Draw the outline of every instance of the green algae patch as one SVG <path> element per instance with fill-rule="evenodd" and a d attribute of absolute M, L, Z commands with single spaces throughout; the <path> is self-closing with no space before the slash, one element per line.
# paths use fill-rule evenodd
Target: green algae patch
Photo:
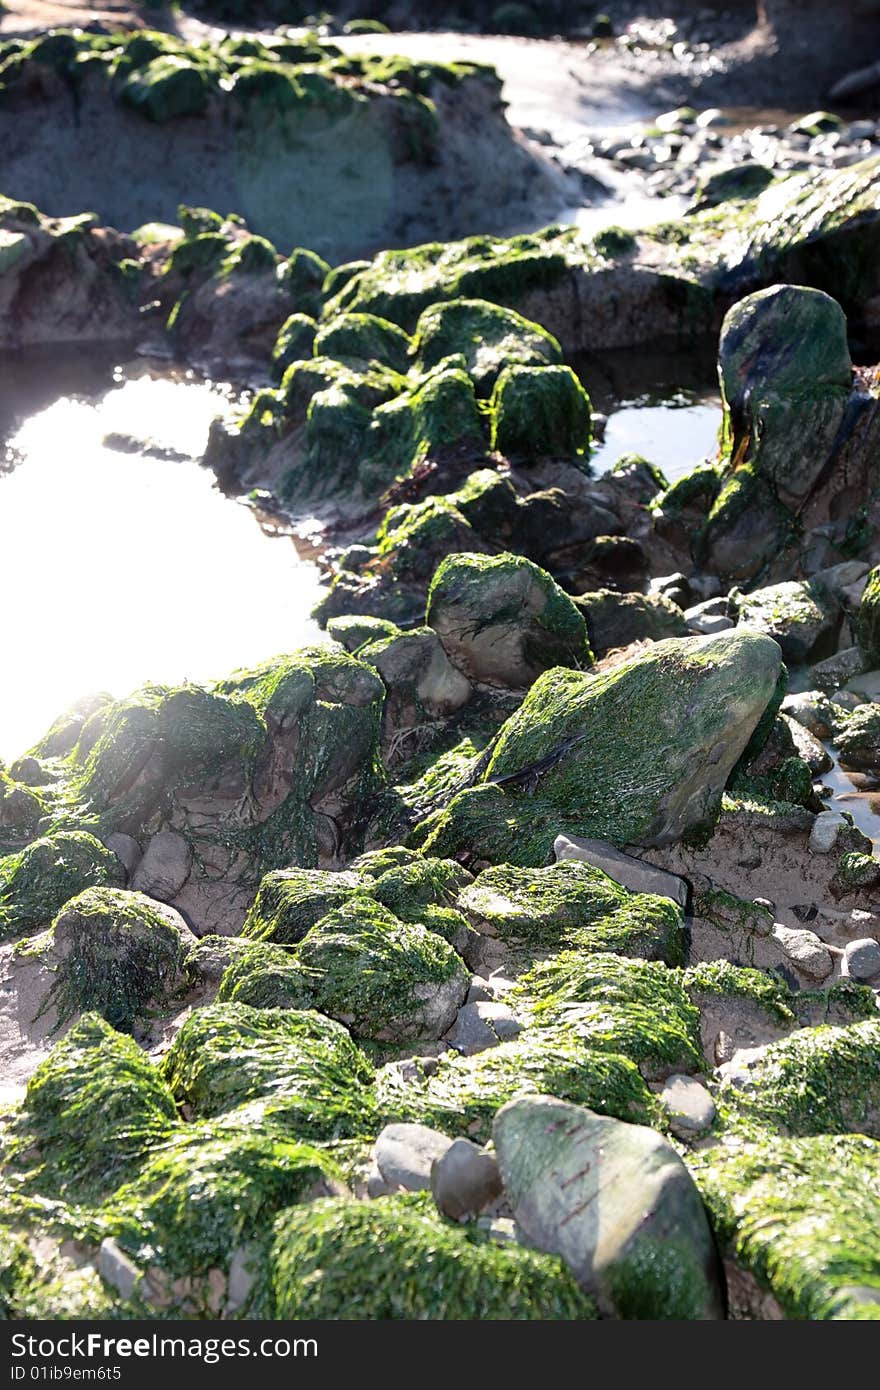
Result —
<path fill-rule="evenodd" d="M 815 1320 L 876 1317 L 880 1298 L 880 1145 L 865 1136 L 834 1136 L 788 1139 L 772 1138 L 746 1148 L 719 1146 L 688 1161 L 708 1209 L 721 1251 L 772 1293 L 788 1318 Z"/>
<path fill-rule="evenodd" d="M 121 1034 L 95 1014 L 87 1014 L 76 1023 L 40 1065 L 30 1081 L 17 1123 L 16 1166 L 38 1162 L 30 1182 L 36 1182 L 41 1195 L 55 1194 L 76 1201 L 89 1201 L 108 1194 L 135 1175 L 147 1154 L 168 1137 L 177 1118 L 174 1102 L 160 1075 L 133 1040 Z"/>
<path fill-rule="evenodd" d="M 265 1130 L 278 1129 L 302 1141 L 323 1142 L 369 1131 L 373 1121 L 372 1068 L 342 1025 L 309 1011 L 255 1009 L 242 1004 L 220 1003 L 195 1011 L 183 1025 L 163 1063 L 163 1075 L 179 1103 L 186 1105 L 195 1118 L 210 1118 L 254 1102 L 253 1117 Z"/>
<path fill-rule="evenodd" d="M 660 1108 L 633 1060 L 621 1054 L 594 1048 L 567 1024 L 550 1027 L 527 1029 L 517 1037 L 469 1058 L 448 1053 L 440 1057 L 435 1070 L 418 1082 L 404 1081 L 394 1063 L 380 1069 L 376 1078 L 376 1098 L 382 1122 L 419 1122 L 448 1134 L 465 1135 L 482 1142 L 488 1139 L 495 1114 L 503 1104 L 521 1095 L 548 1094 L 633 1123 L 659 1125 Z"/>
<path fill-rule="evenodd" d="M 355 1036 L 377 1041 L 401 1041 L 411 1038 L 437 1038 L 451 1025 L 466 994 L 470 977 L 461 959 L 445 940 L 419 923 L 404 923 L 370 897 L 355 896 L 317 923 L 301 942 L 295 953 L 312 1007 L 347 1024 Z"/>
<path fill-rule="evenodd" d="M 858 642 L 864 653 L 868 665 L 872 668 L 880 664 L 880 566 L 876 566 L 870 571 L 860 602 L 856 622 L 856 631 Z"/>
<path fill-rule="evenodd" d="M 498 1245 L 474 1227 L 461 1228 L 440 1219 L 432 1203 L 420 1194 L 390 1197 L 380 1202 L 363 1203 L 331 1199 L 285 1213 L 276 1220 L 271 1265 L 276 1318 L 285 1319 L 532 1319 L 557 1320 L 588 1319 L 596 1316 L 592 1302 L 578 1287 L 561 1261 L 514 1244 Z"/>
<path fill-rule="evenodd" d="M 185 987 L 184 958 L 193 937 L 183 933 L 168 909 L 141 893 L 109 888 L 91 888 L 71 899 L 54 920 L 50 933 L 51 947 L 58 961 L 49 1000 L 56 1010 L 60 1027 L 77 1015 L 92 1010 L 120 1031 L 128 1031 L 151 1009 L 168 1008 Z"/>
<path fill-rule="evenodd" d="M 504 368 L 496 382 L 491 401 L 491 447 L 513 459 L 551 457 L 576 460 L 588 452 L 591 435 L 591 402 L 571 368 L 563 365 L 541 367 L 510 364 Z"/>
<path fill-rule="evenodd" d="M 177 117 L 200 115 L 206 110 L 211 90 L 210 74 L 203 65 L 189 61 L 181 56 L 167 55 L 154 59 L 144 67 L 136 69 L 119 88 L 120 99 L 153 122 L 163 124 Z"/>
<path fill-rule="evenodd" d="M 309 1007 L 308 990 L 292 948 L 262 941 L 246 942 L 233 955 L 223 974 L 217 996 L 217 1002 L 230 1002 L 263 1009 L 289 1008 L 300 1009 Z"/>
<path fill-rule="evenodd" d="M 275 381 L 280 381 L 289 366 L 312 355 L 317 331 L 316 320 L 303 312 L 297 312 L 288 316 L 279 331 L 272 353 L 272 374 Z"/>
<path fill-rule="evenodd" d="M 126 879 L 121 861 L 93 836 L 83 831 L 59 831 L 35 841 L 19 852 L 0 859 L 0 937 L 10 936 L 31 928 L 47 925 L 70 898 L 88 887 L 120 887 Z"/>
<path fill-rule="evenodd" d="M 441 366 L 374 411 L 366 444 L 367 453 L 359 468 L 359 482 L 367 495 L 372 495 L 396 479 L 407 475 L 427 458 L 455 449 L 469 447 L 479 454 L 485 449 L 482 422 L 471 380 L 463 368 Z"/>
<path fill-rule="evenodd" d="M 732 1125 L 768 1127 L 789 1135 L 857 1132 L 880 1138 L 880 1021 L 873 1019 L 841 1027 L 822 1026 L 802 1029 L 760 1050 L 753 1058 L 745 1061 L 721 1086 L 717 1100 Z"/>
<path fill-rule="evenodd" d="M 591 1047 L 629 1056 L 648 1077 L 703 1070 L 704 1062 L 700 1041 L 699 1012 L 687 996 L 680 973 L 659 962 L 624 959 L 615 955 L 598 953 L 589 956 L 569 949 L 541 963 L 518 979 L 513 998 L 518 1001 L 534 1027 L 568 1025 Z"/>
<path fill-rule="evenodd" d="M 709 962 L 702 962 L 687 969 L 683 977 L 683 986 L 689 998 L 697 1005 L 714 998 L 748 1001 L 758 1006 L 775 1022 L 790 1026 L 795 1020 L 794 1006 L 796 999 L 783 981 L 765 971 L 737 965 L 723 959 Z"/>
<path fill-rule="evenodd" d="M 337 872 L 303 869 L 286 869 L 271 872 L 264 877 L 242 931 L 242 936 L 284 945 L 299 942 L 317 922 L 335 908 L 343 905 L 360 888 L 360 876 L 354 871 Z"/>
<path fill-rule="evenodd" d="M 314 355 L 335 358 L 343 362 L 376 361 L 402 375 L 408 370 L 411 341 L 410 336 L 393 323 L 372 314 L 351 313 L 342 315 L 319 327 L 314 342 Z"/>
<path fill-rule="evenodd" d="M 328 1193 L 338 1181 L 338 1170 L 329 1155 L 278 1134 L 235 1128 L 233 1114 L 229 1123 L 214 1121 L 183 1126 L 150 1156 L 135 1179 L 121 1186 L 100 1212 L 100 1222 L 139 1265 L 148 1266 L 153 1280 L 158 1270 L 168 1279 L 182 1277 L 188 1281 L 208 1274 L 213 1269 L 227 1270 L 233 1257 L 246 1250 L 253 1265 L 258 1264 L 275 1214 L 317 1193 Z"/>
<path fill-rule="evenodd" d="M 562 354 L 558 341 L 542 327 L 512 310 L 481 300 L 462 299 L 430 307 L 420 316 L 413 339 L 413 351 L 417 370 L 426 371 L 436 366 L 445 358 L 462 355 L 479 396 L 488 397 L 500 373 L 513 363 L 530 367 L 561 364 Z"/>

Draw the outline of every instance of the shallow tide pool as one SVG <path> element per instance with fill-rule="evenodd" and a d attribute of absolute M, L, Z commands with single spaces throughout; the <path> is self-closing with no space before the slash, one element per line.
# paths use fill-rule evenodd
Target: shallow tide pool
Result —
<path fill-rule="evenodd" d="M 300 558 L 290 537 L 266 535 L 249 508 L 223 495 L 199 462 L 211 420 L 227 406 L 223 395 L 207 384 L 144 376 L 122 381 L 96 401 L 65 397 L 32 415 L 7 441 L 18 465 L 0 477 L 0 592 L 3 596 L 5 678 L 0 684 L 0 759 L 14 757 L 31 745 L 70 702 L 89 691 L 104 690 L 121 697 L 146 680 L 172 683 L 221 677 L 233 669 L 323 638 L 309 613 L 320 592 L 318 567 Z M 103 440 L 113 432 L 143 440 L 186 457 L 165 458 L 107 448 Z"/>

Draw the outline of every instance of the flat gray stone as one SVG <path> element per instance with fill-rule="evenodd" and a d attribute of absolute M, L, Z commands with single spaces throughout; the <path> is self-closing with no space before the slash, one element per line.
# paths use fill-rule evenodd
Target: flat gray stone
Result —
<path fill-rule="evenodd" d="M 848 824 L 844 816 L 839 812 L 831 810 L 820 812 L 816 817 L 809 838 L 809 848 L 813 853 L 824 854 L 830 853 L 834 847 L 840 833 Z"/>
<path fill-rule="evenodd" d="M 668 1078 L 659 1096 L 668 1111 L 670 1127 L 676 1136 L 686 1141 L 708 1130 L 714 1122 L 716 1109 L 713 1099 L 705 1086 L 694 1078 L 686 1075 L 676 1074 Z"/>
<path fill-rule="evenodd" d="M 122 1250 L 113 1238 L 107 1237 L 101 1242 L 96 1263 L 97 1271 L 105 1281 L 114 1287 L 123 1299 L 128 1299 L 135 1293 L 142 1279 L 142 1272 L 126 1253 Z"/>
<path fill-rule="evenodd" d="M 114 833 L 109 836 L 105 842 L 107 848 L 116 855 L 123 865 L 130 879 L 142 858 L 142 851 L 139 843 L 132 836 L 122 833 Z"/>
<path fill-rule="evenodd" d="M 192 852 L 189 844 L 184 837 L 172 831 L 161 831 L 152 837 L 131 880 L 131 887 L 161 901 L 169 902 L 176 897 L 188 879 L 192 866 Z"/>
<path fill-rule="evenodd" d="M 466 1138 L 457 1138 L 432 1166 L 430 1184 L 438 1210 L 451 1219 L 459 1220 L 479 1212 L 500 1195 L 502 1188 L 498 1164 L 495 1157 Z"/>
<path fill-rule="evenodd" d="M 825 945 L 815 933 L 802 929 L 791 928 L 779 923 L 775 923 L 771 935 L 781 948 L 784 954 L 801 973 L 810 979 L 820 981 L 825 979 L 833 972 L 833 958 Z"/>
<path fill-rule="evenodd" d="M 618 883 L 634 892 L 654 894 L 670 898 L 683 908 L 687 904 L 688 884 L 684 879 L 620 850 L 609 842 L 570 835 L 559 834 L 554 841 L 554 854 L 557 862 L 573 860 L 589 863 L 602 870 Z"/>
<path fill-rule="evenodd" d="M 378 1136 L 374 1149 L 375 1164 L 382 1178 L 391 1190 L 401 1188 L 411 1191 L 430 1189 L 432 1164 L 446 1152 L 452 1142 L 448 1137 L 426 1126 L 414 1122 L 387 1125 Z"/>
<path fill-rule="evenodd" d="M 446 1033 L 444 1041 L 467 1057 L 473 1055 L 517 1035 L 521 1030 L 521 1026 L 508 1006 L 501 1003 L 480 1000 L 466 1004 L 460 1009 L 452 1028 Z"/>
<path fill-rule="evenodd" d="M 872 982 L 880 976 L 880 944 L 873 938 L 861 938 L 848 943 L 844 950 L 844 960 L 847 974 L 853 979 L 860 982 Z"/>

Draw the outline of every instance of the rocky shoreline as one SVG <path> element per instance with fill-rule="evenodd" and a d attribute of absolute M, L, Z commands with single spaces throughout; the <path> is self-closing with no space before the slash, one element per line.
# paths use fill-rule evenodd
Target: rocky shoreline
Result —
<path fill-rule="evenodd" d="M 771 169 L 761 188 L 724 183 L 685 216 L 639 232 L 552 227 L 531 234 L 443 239 L 334 265 L 313 247 L 278 248 L 234 211 L 182 206 L 175 219 L 119 231 L 92 215 L 57 218 L 12 197 L 0 203 L 0 337 L 7 348 L 60 341 L 126 345 L 191 362 L 253 389 L 239 417 L 215 426 L 204 461 L 221 483 L 293 528 L 305 513 L 322 521 L 316 549 L 329 581 L 317 613 L 328 639 L 214 681 L 83 700 L 0 774 L 1 1307 L 7 1317 L 872 1319 L 880 1308 L 880 863 L 853 816 L 830 807 L 823 777 L 838 763 L 869 793 L 880 775 L 880 393 L 869 359 L 880 303 L 879 158 L 837 163 L 816 151 L 817 168 Z M 599 422 L 571 362 L 577 353 L 716 335 L 724 414 L 717 455 L 671 485 L 651 461 L 629 455 L 598 477 L 589 463 Z M 104 101 L 134 87 L 171 93 L 185 68 L 223 104 L 246 78 L 302 95 L 288 55 L 226 50 L 220 59 L 149 50 L 144 39 L 15 51 L 11 94 L 43 63 L 50 95 L 81 60 Z M 437 85 L 490 79 L 400 66 L 391 88 L 317 46 L 305 65 L 325 93 L 354 89 L 365 103 L 433 103 Z"/>

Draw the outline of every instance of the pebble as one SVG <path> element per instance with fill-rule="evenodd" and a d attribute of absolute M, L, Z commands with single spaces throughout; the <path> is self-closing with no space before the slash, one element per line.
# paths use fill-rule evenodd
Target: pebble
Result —
<path fill-rule="evenodd" d="M 688 884 L 685 879 L 622 851 L 608 842 L 571 835 L 560 834 L 554 841 L 554 855 L 557 862 L 574 860 L 588 863 L 602 870 L 623 887 L 639 893 L 651 893 L 670 898 L 682 907 L 687 905 Z"/>
<path fill-rule="evenodd" d="M 427 1190 L 431 1184 L 432 1164 L 445 1154 L 452 1142 L 448 1137 L 426 1126 L 415 1123 L 399 1123 L 386 1126 L 379 1134 L 374 1147 L 375 1166 L 381 1178 L 390 1189 L 401 1188 L 410 1191 Z"/>
<path fill-rule="evenodd" d="M 839 812 L 827 809 L 816 816 L 809 838 L 809 848 L 813 853 L 824 854 L 830 853 L 834 847 L 841 831 L 848 823 L 843 815 Z"/>
<path fill-rule="evenodd" d="M 521 1030 L 521 1026 L 508 1006 L 501 1003 L 488 1001 L 476 1001 L 464 1005 L 459 1011 L 454 1024 L 444 1037 L 446 1042 L 467 1057 L 494 1046 L 517 1035 Z"/>
<path fill-rule="evenodd" d="M 683 1074 L 674 1074 L 668 1078 L 660 1094 L 660 1099 L 667 1109 L 671 1131 L 678 1137 L 685 1140 L 692 1138 L 708 1130 L 714 1121 L 716 1109 L 713 1099 L 705 1086 L 694 1078 Z"/>
<path fill-rule="evenodd" d="M 171 831 L 162 831 L 152 837 L 146 850 L 131 879 L 131 889 L 143 892 L 161 901 L 169 902 L 179 893 L 189 876 L 192 865 L 192 851 L 188 842 L 183 836 Z"/>
<path fill-rule="evenodd" d="M 457 1138 L 431 1168 L 430 1185 L 436 1204 L 441 1213 L 454 1220 L 460 1220 L 470 1215 L 475 1215 L 501 1194 L 502 1186 L 496 1157 L 467 1139 Z"/>
<path fill-rule="evenodd" d="M 114 833 L 109 836 L 105 842 L 106 848 L 116 855 L 123 865 L 130 880 L 142 858 L 142 851 L 138 841 L 131 836 L 123 833 Z"/>
<path fill-rule="evenodd" d="M 690 630 L 696 633 L 706 635 L 730 629 L 735 626 L 734 621 L 727 614 L 727 600 L 724 596 L 705 600 L 685 610 L 684 616 Z"/>
<path fill-rule="evenodd" d="M 791 928 L 779 923 L 775 923 L 771 934 L 773 939 L 779 944 L 785 955 L 801 973 L 809 978 L 819 981 L 826 979 L 833 971 L 833 959 L 827 948 L 816 934 L 802 929 Z"/>
<path fill-rule="evenodd" d="M 860 982 L 874 981 L 880 974 L 880 944 L 873 938 L 861 938 L 848 943 L 844 950 L 844 971 L 853 979 Z"/>

